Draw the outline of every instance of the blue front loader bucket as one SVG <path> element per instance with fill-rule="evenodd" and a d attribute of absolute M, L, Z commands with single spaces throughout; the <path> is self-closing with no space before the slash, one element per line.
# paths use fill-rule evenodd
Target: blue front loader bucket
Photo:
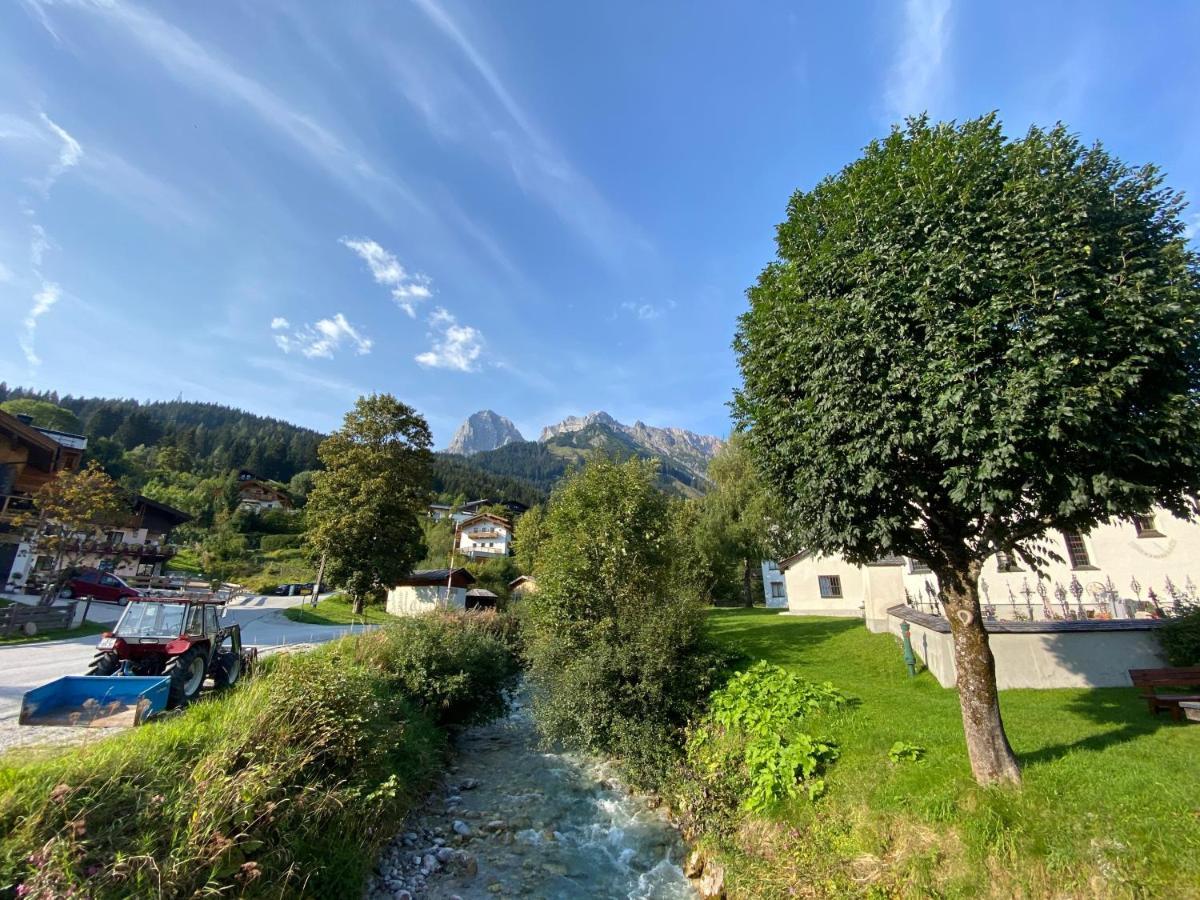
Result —
<path fill-rule="evenodd" d="M 170 678 L 157 676 L 66 676 L 27 692 L 23 697 L 19 721 L 21 725 L 100 727 L 136 726 L 152 715 L 166 708 Z"/>

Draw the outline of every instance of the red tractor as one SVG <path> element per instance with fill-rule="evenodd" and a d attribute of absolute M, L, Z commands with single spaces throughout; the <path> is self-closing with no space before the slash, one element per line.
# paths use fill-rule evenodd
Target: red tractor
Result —
<path fill-rule="evenodd" d="M 206 677 L 218 688 L 230 687 L 238 681 L 255 659 L 256 651 L 242 648 L 240 626 L 236 624 L 223 627 L 218 623 L 223 603 L 213 598 L 177 597 L 135 597 L 130 599 L 114 630 L 103 635 L 98 645 L 98 652 L 89 666 L 88 675 L 96 676 L 129 675 L 170 677 L 167 707 L 184 706 L 198 695 Z"/>

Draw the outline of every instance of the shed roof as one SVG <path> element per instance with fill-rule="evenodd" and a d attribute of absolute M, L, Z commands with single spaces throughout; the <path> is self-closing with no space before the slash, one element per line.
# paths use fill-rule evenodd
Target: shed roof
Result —
<path fill-rule="evenodd" d="M 497 599 L 497 595 L 489 590 L 481 588 L 473 588 L 466 592 L 466 597 Z"/>
<path fill-rule="evenodd" d="M 443 586 L 448 583 L 454 587 L 465 587 L 476 582 L 476 578 L 465 568 L 460 567 L 452 570 L 444 568 L 414 571 L 404 578 L 396 582 L 395 586 Z"/>

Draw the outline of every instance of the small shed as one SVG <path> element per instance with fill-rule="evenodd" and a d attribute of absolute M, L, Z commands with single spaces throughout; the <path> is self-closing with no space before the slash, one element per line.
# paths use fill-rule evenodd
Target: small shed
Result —
<path fill-rule="evenodd" d="M 386 600 L 386 611 L 398 616 L 414 615 L 439 609 L 466 609 L 467 591 L 477 580 L 466 568 L 444 569 L 418 570 L 396 583 L 388 592 Z"/>
<path fill-rule="evenodd" d="M 537 586 L 534 577 L 529 575 L 522 575 L 508 583 L 508 587 L 512 597 L 522 597 L 535 591 Z"/>
<path fill-rule="evenodd" d="M 472 588 L 466 592 L 465 599 L 465 610 L 486 609 L 493 609 L 496 607 L 498 598 L 496 594 L 486 589 L 480 588 Z"/>

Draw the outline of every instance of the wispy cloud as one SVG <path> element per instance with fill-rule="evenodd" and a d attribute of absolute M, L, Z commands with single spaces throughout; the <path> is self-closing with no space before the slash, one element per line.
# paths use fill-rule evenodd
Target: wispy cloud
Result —
<path fill-rule="evenodd" d="M 393 299 L 410 317 L 416 317 L 416 304 L 432 297 L 431 278 L 421 273 L 410 274 L 399 262 L 395 256 L 372 239 L 342 237 L 340 243 L 358 255 L 367 265 L 375 282 L 389 288 Z"/>
<path fill-rule="evenodd" d="M 359 330 L 350 324 L 340 311 L 331 318 L 320 319 L 316 323 L 292 329 L 288 320 L 280 315 L 270 321 L 276 345 L 286 353 L 296 352 L 308 358 L 331 358 L 344 346 L 351 347 L 358 356 L 368 354 L 373 346 L 372 340 L 361 334 Z"/>
<path fill-rule="evenodd" d="M 78 165 L 83 156 L 83 149 L 80 143 L 64 129 L 42 112 L 40 118 L 43 124 L 57 137 L 61 144 L 57 160 L 50 168 L 39 184 L 41 191 L 46 194 L 57 180 L 68 170 Z"/>
<path fill-rule="evenodd" d="M 8 283 L 12 281 L 14 276 L 11 270 L 7 266 L 0 262 L 0 283 Z"/>
<path fill-rule="evenodd" d="M 35 351 L 35 336 L 39 319 L 47 313 L 57 303 L 61 296 L 61 289 L 57 284 L 50 282 L 43 282 L 42 287 L 33 297 L 33 304 L 27 313 L 23 321 L 23 331 L 17 340 L 27 362 L 31 366 L 38 366 L 41 362 Z"/>
<path fill-rule="evenodd" d="M 640 320 L 649 321 L 659 318 L 669 309 L 674 309 L 676 305 L 675 301 L 671 300 L 659 305 L 643 302 L 625 301 L 620 304 L 621 309 L 630 313 Z"/>
<path fill-rule="evenodd" d="M 443 368 L 466 372 L 478 371 L 478 360 L 482 353 L 484 341 L 481 333 L 473 327 L 458 324 L 456 317 L 443 308 L 435 308 L 428 321 L 431 329 L 429 337 L 433 344 L 430 350 L 415 356 L 416 363 L 428 368 Z"/>
<path fill-rule="evenodd" d="M 44 228 L 40 224 L 34 223 L 31 225 L 30 258 L 31 265 L 36 269 L 42 266 L 47 251 L 52 247 Z"/>
<path fill-rule="evenodd" d="M 384 174 L 364 156 L 352 149 L 330 128 L 312 116 L 295 108 L 283 98 L 190 36 L 186 31 L 146 11 L 118 0 L 95 2 L 88 0 L 26 0 L 36 11 L 44 25 L 53 33 L 46 10 L 58 6 L 80 9 L 105 18 L 108 22 L 123 29 L 124 33 L 176 78 L 201 92 L 235 100 L 284 137 L 303 154 L 353 191 L 374 209 L 387 209 L 387 198 L 379 196 L 381 188 L 397 192 L 413 205 L 423 208 L 419 200 L 399 180 Z"/>
<path fill-rule="evenodd" d="M 541 200 L 601 257 L 615 266 L 626 262 L 630 254 L 652 251 L 651 245 L 635 225 L 614 210 L 598 190 L 551 141 L 505 83 L 497 69 L 467 33 L 466 28 L 435 0 L 415 0 L 416 5 L 461 55 L 486 91 L 479 92 L 444 65 L 431 66 L 414 64 L 407 53 L 388 47 L 388 57 L 405 96 L 425 119 L 430 128 L 440 137 L 467 142 L 487 160 L 505 164 L 522 189 Z"/>
<path fill-rule="evenodd" d="M 945 84 L 943 64 L 949 40 L 948 18 L 951 4 L 950 0 L 906 0 L 904 11 L 904 27 L 902 39 L 895 61 L 889 72 L 886 94 L 887 114 L 893 122 L 929 110 L 942 95 Z"/>

